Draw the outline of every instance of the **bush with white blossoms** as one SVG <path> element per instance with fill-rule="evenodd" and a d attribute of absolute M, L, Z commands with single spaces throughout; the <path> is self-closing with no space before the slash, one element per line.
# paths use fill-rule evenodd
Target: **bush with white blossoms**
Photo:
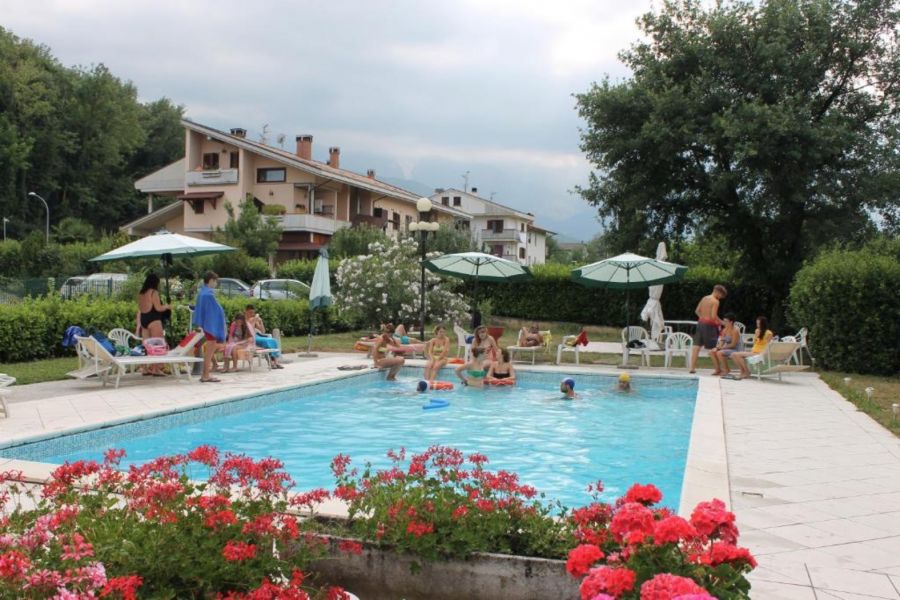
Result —
<path fill-rule="evenodd" d="M 420 296 L 420 269 L 418 243 L 410 237 L 386 243 L 376 242 L 369 245 L 368 254 L 348 258 L 342 261 L 336 273 L 337 290 L 335 297 L 338 306 L 351 318 L 364 325 L 373 327 L 383 322 L 406 323 L 418 323 Z M 426 290 L 426 319 L 431 322 L 441 322 L 449 324 L 463 321 L 469 309 L 465 297 L 451 291 L 453 283 L 426 270 L 425 286 Z M 439 253 L 428 253 L 427 258 L 434 258 Z"/>

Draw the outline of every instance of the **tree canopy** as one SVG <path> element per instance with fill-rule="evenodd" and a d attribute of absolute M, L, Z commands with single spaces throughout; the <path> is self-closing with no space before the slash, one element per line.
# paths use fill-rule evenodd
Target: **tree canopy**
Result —
<path fill-rule="evenodd" d="M 879 229 L 897 232 L 900 194 L 898 95 L 900 80 L 898 5 L 890 0 L 764 0 L 760 2 L 724 1 L 708 9 L 698 0 L 665 1 L 659 11 L 646 14 L 637 22 L 647 37 L 619 55 L 633 75 L 621 81 L 603 80 L 577 96 L 577 108 L 586 125 L 582 133 L 582 148 L 595 169 L 581 195 L 597 207 L 609 230 L 605 240 L 619 251 L 650 251 L 658 240 L 723 239 L 737 258 L 736 272 L 749 281 L 767 282 L 783 300 L 795 273 L 825 243 L 861 241 Z"/>
<path fill-rule="evenodd" d="M 19 38 L 0 26 L 0 212 L 9 218 L 8 233 L 10 237 L 22 238 L 44 221 L 43 205 L 26 196 L 31 191 L 45 198 L 50 208 L 51 222 L 55 224 L 67 217 L 87 218 L 96 229 L 109 231 L 140 215 L 146 209 L 133 187 L 134 180 L 175 160 L 183 154 L 182 108 L 165 98 L 146 103 L 138 102 L 136 87 L 114 76 L 104 65 L 66 68 L 55 59 L 48 48 Z"/>
<path fill-rule="evenodd" d="M 248 194 L 239 207 L 239 213 L 235 217 L 235 211 L 231 203 L 226 201 L 225 206 L 228 216 L 227 220 L 223 228 L 217 230 L 217 236 L 225 243 L 244 250 L 250 257 L 268 258 L 276 252 L 282 233 L 282 229 L 274 216 L 262 216 L 252 195 Z"/>

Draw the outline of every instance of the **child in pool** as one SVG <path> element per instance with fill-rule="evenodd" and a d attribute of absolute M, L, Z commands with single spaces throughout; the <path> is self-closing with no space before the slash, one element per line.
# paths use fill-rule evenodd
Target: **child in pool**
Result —
<path fill-rule="evenodd" d="M 632 391 L 631 384 L 631 376 L 627 373 L 623 373 L 619 375 L 617 385 L 617 391 L 624 392 L 628 392 Z"/>
<path fill-rule="evenodd" d="M 476 387 L 483 387 L 486 373 L 482 356 L 483 352 L 481 347 L 473 347 L 471 350 L 471 355 L 468 362 L 458 367 L 455 372 L 464 385 Z"/>
<path fill-rule="evenodd" d="M 575 386 L 575 382 L 573 378 L 565 378 L 560 384 L 560 392 L 563 393 L 566 399 L 573 399 L 577 397 L 577 396 L 574 390 Z"/>
<path fill-rule="evenodd" d="M 446 329 L 443 325 L 439 325 L 434 328 L 434 336 L 426 345 L 425 350 L 425 354 L 427 358 L 424 374 L 424 379 L 430 381 L 436 379 L 440 369 L 446 365 L 447 361 L 447 356 L 450 346 L 450 341 L 446 334 Z"/>

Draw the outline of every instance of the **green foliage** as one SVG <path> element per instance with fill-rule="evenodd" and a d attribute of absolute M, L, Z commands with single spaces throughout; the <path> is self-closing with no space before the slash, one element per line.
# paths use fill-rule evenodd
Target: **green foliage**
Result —
<path fill-rule="evenodd" d="M 242 249 L 252 257 L 266 258 L 275 253 L 282 231 L 276 220 L 271 216 L 263 218 L 252 197 L 249 193 L 239 207 L 240 212 L 236 217 L 234 209 L 230 202 L 226 202 L 225 206 L 228 216 L 226 224 L 220 231 L 225 243 Z"/>
<path fill-rule="evenodd" d="M 116 77 L 103 65 L 69 68 L 62 66 L 46 47 L 19 38 L 0 27 L 0 214 L 9 216 L 8 235 L 21 240 L 29 231 L 44 230 L 44 205 L 26 194 L 33 190 L 45 198 L 49 206 L 51 223 L 69 217 L 90 218 L 91 226 L 99 231 L 114 231 L 122 223 L 140 215 L 142 203 L 136 201 L 135 179 L 174 160 L 183 154 L 183 131 L 180 125 L 182 109 L 164 100 L 141 105 L 133 85 Z"/>
<path fill-rule="evenodd" d="M 261 211 L 263 215 L 274 216 L 284 215 L 286 212 L 286 207 L 282 205 L 276 204 L 267 204 L 262 207 L 262 211 Z"/>
<path fill-rule="evenodd" d="M 297 259 L 284 262 L 277 267 L 277 278 L 295 279 L 310 284 L 312 280 L 317 263 L 316 259 Z M 333 288 L 335 284 L 335 275 L 337 270 L 340 265 L 341 259 L 337 258 L 329 258 L 329 270 L 332 286 Z"/>
<path fill-rule="evenodd" d="M 855 251 L 838 251 L 827 252 L 800 270 L 791 290 L 790 301 L 790 318 L 797 328 L 808 327 L 810 349 L 818 364 L 827 369 L 876 374 L 894 374 L 900 371 L 900 321 L 897 317 L 900 313 L 900 263 L 895 255 L 874 253 L 869 250 Z M 885 243 L 886 250 L 892 244 Z"/>
<path fill-rule="evenodd" d="M 22 273 L 22 246 L 20 242 L 16 240 L 8 240 L 6 241 L 0 241 L 0 271 L 3 277 L 14 277 Z"/>
<path fill-rule="evenodd" d="M 442 223 L 437 231 L 428 234 L 427 245 L 427 251 L 442 254 L 447 254 L 464 252 L 477 251 L 478 247 L 468 230 L 461 229 Z M 406 232 L 404 235 L 411 237 L 418 242 L 420 238 L 420 232 Z"/>
<path fill-rule="evenodd" d="M 493 314 L 531 321 L 539 320 L 562 321 L 619 327 L 624 326 L 626 292 L 586 288 L 571 281 L 571 265 L 548 263 L 532 266 L 533 280 L 513 283 L 486 283 L 479 286 L 479 297 L 492 299 Z M 710 292 L 714 284 L 723 283 L 730 292 L 719 312 L 735 312 L 741 322 L 751 323 L 757 315 L 769 315 L 775 303 L 772 291 L 768 287 L 733 281 L 727 271 L 710 267 L 697 267 L 689 270 L 684 280 L 678 283 L 665 286 L 662 298 L 663 311 L 666 319 L 695 319 L 694 310 L 699 299 Z M 631 324 L 638 324 L 640 311 L 647 299 L 647 291 L 634 289 L 629 295 Z"/>
<path fill-rule="evenodd" d="M 335 232 L 328 245 L 330 256 L 336 258 L 344 258 L 366 254 L 370 244 L 375 243 L 387 244 L 389 239 L 382 229 L 365 225 L 357 227 L 343 228 Z"/>
<path fill-rule="evenodd" d="M 726 241 L 742 279 L 772 287 L 777 303 L 786 298 L 793 276 L 824 244 L 864 240 L 876 227 L 872 217 L 880 213 L 880 227 L 897 226 L 900 164 L 897 112 L 900 91 L 896 33 L 900 14 L 894 1 L 846 2 L 783 0 L 713 3 L 667 2 L 638 21 L 646 37 L 620 55 L 633 76 L 616 83 L 607 78 L 577 96 L 578 112 L 586 122 L 581 146 L 595 170 L 581 195 L 596 207 L 609 228 L 608 240 L 615 251 L 653 251 L 643 247 L 653 240 L 715 237 Z"/>
<path fill-rule="evenodd" d="M 201 257 L 193 261 L 193 272 L 198 280 L 207 270 L 212 270 L 221 277 L 237 278 L 251 284 L 261 279 L 269 278 L 270 272 L 268 263 L 265 259 L 248 255 L 244 250 Z"/>
<path fill-rule="evenodd" d="M 64 217 L 57 225 L 53 227 L 53 237 L 57 243 L 64 244 L 74 242 L 87 242 L 92 240 L 95 236 L 94 227 L 89 223 L 81 219 L 74 217 Z"/>

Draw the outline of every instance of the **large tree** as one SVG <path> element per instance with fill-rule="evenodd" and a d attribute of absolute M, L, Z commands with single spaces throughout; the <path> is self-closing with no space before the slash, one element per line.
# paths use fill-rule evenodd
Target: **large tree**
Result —
<path fill-rule="evenodd" d="M 637 22 L 647 37 L 619 55 L 632 75 L 616 83 L 607 78 L 577 97 L 577 108 L 587 124 L 582 133 L 582 147 L 595 169 L 581 195 L 598 208 L 619 251 L 652 246 L 658 239 L 714 236 L 726 240 L 739 257 L 738 271 L 745 279 L 768 282 L 781 300 L 786 297 L 793 275 L 823 244 L 863 238 L 877 228 L 896 227 L 900 194 L 898 111 L 900 56 L 898 45 L 898 6 L 893 0 L 764 0 L 760 2 L 721 2 L 712 7 L 698 1 L 665 2 L 659 11 L 646 14 Z"/>

